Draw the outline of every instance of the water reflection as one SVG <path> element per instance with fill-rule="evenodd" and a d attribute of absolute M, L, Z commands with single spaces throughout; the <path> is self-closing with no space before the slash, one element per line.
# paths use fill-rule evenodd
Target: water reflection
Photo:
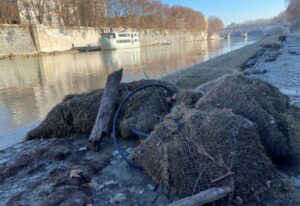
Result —
<path fill-rule="evenodd" d="M 172 45 L 164 45 L 125 50 L 105 51 L 92 53 L 70 54 L 64 54 L 53 56 L 44 56 L 27 58 L 21 57 L 0 61 L 0 150 L 21 140 L 26 132 L 44 118 L 48 111 L 63 98 L 66 94 L 83 92 L 102 87 L 104 86 L 107 75 L 118 68 L 123 67 L 124 71 L 123 81 L 127 82 L 139 79 L 145 78 L 145 73 L 151 78 L 157 78 L 166 73 L 172 72 L 206 60 L 253 42 L 249 41 L 244 42 L 240 40 L 230 42 L 218 40 L 207 42 L 196 42 Z"/>

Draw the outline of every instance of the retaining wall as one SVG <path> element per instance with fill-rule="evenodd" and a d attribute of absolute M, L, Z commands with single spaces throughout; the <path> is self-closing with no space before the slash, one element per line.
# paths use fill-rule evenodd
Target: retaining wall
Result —
<path fill-rule="evenodd" d="M 88 27 L 82 28 L 84 27 L 68 27 L 68 28 L 57 26 L 51 26 L 37 25 L 33 27 L 34 38 L 37 46 L 37 50 L 40 52 L 45 52 L 66 51 L 72 49 L 72 47 L 82 47 L 90 45 L 94 46 L 99 44 L 99 37 L 101 33 L 100 29 Z"/>
<path fill-rule="evenodd" d="M 139 36 L 140 42 L 142 46 L 149 45 L 157 44 L 172 43 L 186 42 L 207 40 L 207 36 L 205 32 L 190 32 L 174 31 L 160 30 L 162 31 L 152 30 L 141 30 L 143 31 L 139 31 Z"/>
<path fill-rule="evenodd" d="M 12 54 L 18 55 L 21 54 L 31 54 L 43 52 L 49 52 L 66 51 L 70 50 L 74 47 L 84 47 L 89 45 L 93 46 L 100 45 L 99 39 L 101 33 L 101 29 L 90 27 L 69 27 L 67 28 L 59 26 L 53 26 L 35 25 L 30 27 L 26 26 L 10 25 L 6 25 L 0 27 L 0 55 L 5 56 Z M 169 43 L 176 44 L 174 43 L 207 40 L 206 32 L 187 32 L 160 30 L 161 31 L 153 30 L 140 30 L 139 35 L 140 41 L 142 46 Z"/>
<path fill-rule="evenodd" d="M 7 56 L 12 54 L 16 55 L 31 54 L 35 54 L 37 53 L 33 40 L 29 31 L 29 28 L 25 26 L 13 25 L 0 25 L 0 56 Z"/>

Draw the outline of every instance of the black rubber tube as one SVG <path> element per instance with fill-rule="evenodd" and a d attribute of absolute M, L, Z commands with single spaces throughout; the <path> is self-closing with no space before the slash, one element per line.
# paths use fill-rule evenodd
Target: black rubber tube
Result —
<path fill-rule="evenodd" d="M 119 117 L 120 117 L 121 111 L 129 99 L 135 94 L 147 88 L 152 87 L 160 87 L 165 89 L 172 98 L 173 94 L 172 96 L 172 90 L 165 85 L 157 83 L 152 83 L 154 84 L 149 84 L 143 85 L 134 89 L 132 92 L 130 92 L 120 104 L 115 113 L 115 115 L 113 121 L 113 137 L 115 146 L 122 159 L 130 166 L 136 169 L 143 170 L 143 166 L 139 165 L 128 159 L 127 158 L 120 146 L 118 140 L 117 129 L 117 125 Z M 131 129 L 131 131 L 138 135 L 146 138 L 150 134 L 147 134 L 141 131 L 139 131 L 135 129 Z"/>

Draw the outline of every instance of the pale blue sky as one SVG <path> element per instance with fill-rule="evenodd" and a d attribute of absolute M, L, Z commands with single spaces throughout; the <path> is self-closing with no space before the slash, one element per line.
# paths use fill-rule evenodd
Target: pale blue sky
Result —
<path fill-rule="evenodd" d="M 220 17 L 224 22 L 227 25 L 233 22 L 237 23 L 242 22 L 248 20 L 253 20 L 261 18 L 267 18 L 275 16 L 285 9 L 285 5 L 284 0 L 162 0 L 162 2 L 171 5 L 181 5 L 189 7 L 202 12 L 206 16 L 214 15 Z"/>

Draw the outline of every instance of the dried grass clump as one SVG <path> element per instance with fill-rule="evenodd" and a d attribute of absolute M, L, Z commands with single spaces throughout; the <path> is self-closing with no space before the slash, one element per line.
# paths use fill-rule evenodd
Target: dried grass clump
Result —
<path fill-rule="evenodd" d="M 227 75 L 216 80 L 200 86 L 193 91 L 179 92 L 176 103 L 169 114 L 164 118 L 163 122 L 157 125 L 149 137 L 138 146 L 133 157 L 135 161 L 143 166 L 148 173 L 162 185 L 170 189 L 174 189 L 183 197 L 190 196 L 208 188 L 222 186 L 231 186 L 234 190 L 233 196 L 238 196 L 245 201 L 258 200 L 266 195 L 278 194 L 285 190 L 285 186 L 278 176 L 278 172 L 271 159 L 299 153 L 300 138 L 300 109 L 289 104 L 289 99 L 276 88 L 269 84 L 260 80 L 251 79 L 241 75 Z"/>
<path fill-rule="evenodd" d="M 68 137 L 75 134 L 89 134 L 91 131 L 95 121 L 103 92 L 103 88 L 89 93 L 70 95 L 66 96 L 63 101 L 55 106 L 47 115 L 44 121 L 36 128 L 30 131 L 27 135 L 26 139 L 57 137 Z M 131 135 L 129 129 L 129 128 L 133 127 L 142 131 L 149 132 L 153 130 L 155 125 L 159 123 L 164 115 L 169 112 L 172 105 L 166 101 L 167 93 L 162 88 L 154 88 L 156 89 L 148 88 L 150 89 L 143 90 L 131 99 L 124 109 L 120 123 L 121 137 L 127 137 Z M 118 104 L 132 91 L 138 86 L 153 83 L 163 83 L 176 92 L 176 88 L 170 84 L 164 82 L 153 80 L 143 80 L 131 83 L 124 83 L 120 85 L 120 95 L 118 99 Z"/>
<path fill-rule="evenodd" d="M 260 142 L 260 138 L 258 130 L 255 124 L 239 115 L 234 114 L 229 110 L 219 109 L 208 111 L 200 111 L 196 109 L 184 108 L 182 103 L 172 108 L 172 113 L 165 117 L 164 121 L 158 125 L 149 138 L 140 144 L 135 153 L 134 160 L 143 166 L 147 172 L 161 184 L 170 189 L 176 189 L 177 193 L 183 197 L 192 195 L 209 188 L 219 186 L 231 186 L 234 190 L 234 194 L 239 196 L 246 201 L 261 197 L 273 186 L 272 182 L 276 180 L 277 172 L 271 161 L 267 156 L 263 147 Z"/>
<path fill-rule="evenodd" d="M 197 88 L 197 92 L 201 92 L 205 95 L 198 102 L 196 108 L 200 110 L 215 109 L 213 108 L 221 109 L 223 108 L 232 109 L 233 113 L 241 116 L 255 123 L 258 127 L 261 139 L 261 142 L 264 146 L 269 156 L 273 157 L 290 154 L 292 150 L 290 142 L 291 135 L 289 126 L 286 115 L 290 108 L 289 104 L 289 100 L 287 96 L 279 92 L 278 89 L 270 84 L 260 80 L 251 79 L 241 75 L 227 75 L 216 80 L 203 85 Z"/>

